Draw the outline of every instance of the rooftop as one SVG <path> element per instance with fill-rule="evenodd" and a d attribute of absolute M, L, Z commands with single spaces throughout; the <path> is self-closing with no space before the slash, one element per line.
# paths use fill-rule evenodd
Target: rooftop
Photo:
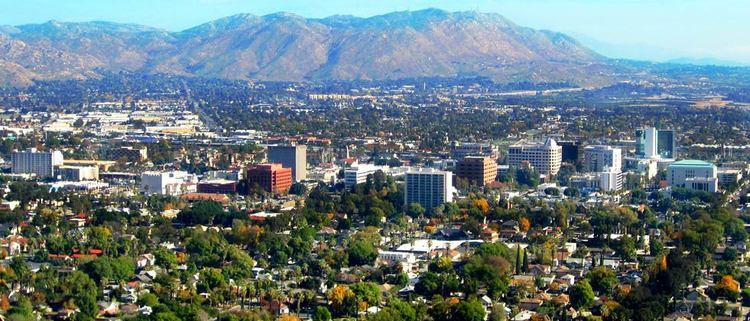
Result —
<path fill-rule="evenodd" d="M 715 166 L 711 163 L 700 160 L 680 160 L 682 161 L 677 161 L 668 166 L 670 167 L 713 167 Z"/>

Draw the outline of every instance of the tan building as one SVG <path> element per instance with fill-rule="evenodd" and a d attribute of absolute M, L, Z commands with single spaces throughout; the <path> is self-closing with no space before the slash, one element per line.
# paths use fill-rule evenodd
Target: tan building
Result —
<path fill-rule="evenodd" d="M 497 164 L 495 158 L 484 156 L 466 156 L 457 163 L 455 173 L 458 178 L 465 179 L 471 183 L 476 185 L 483 186 L 492 182 L 495 181 L 497 174 Z"/>
<path fill-rule="evenodd" d="M 548 139 L 542 144 L 529 144 L 513 145 L 509 147 L 507 159 L 510 166 L 518 168 L 527 161 L 538 173 L 552 176 L 556 175 L 560 169 L 562 158 L 562 147 L 557 144 L 553 139 Z"/>

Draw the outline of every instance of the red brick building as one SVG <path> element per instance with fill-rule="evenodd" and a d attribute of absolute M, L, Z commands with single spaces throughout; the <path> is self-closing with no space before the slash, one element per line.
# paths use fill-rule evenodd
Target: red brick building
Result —
<path fill-rule="evenodd" d="M 252 192 L 255 186 L 259 186 L 261 189 L 274 194 L 286 194 L 291 186 L 292 184 L 292 168 L 285 168 L 280 164 L 262 164 L 250 168 L 247 173 L 247 178 L 249 191 Z"/>

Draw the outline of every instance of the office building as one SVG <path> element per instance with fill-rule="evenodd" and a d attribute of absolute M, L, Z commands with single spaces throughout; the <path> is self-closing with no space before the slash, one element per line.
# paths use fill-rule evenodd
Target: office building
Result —
<path fill-rule="evenodd" d="M 599 180 L 599 189 L 606 192 L 615 192 L 621 190 L 623 186 L 623 175 L 620 169 L 606 167 L 596 174 Z"/>
<path fill-rule="evenodd" d="M 638 129 L 635 134 L 636 136 L 636 156 L 640 158 L 662 158 L 669 159 L 674 158 L 675 145 L 674 130 L 659 130 L 652 127 L 650 128 Z"/>
<path fill-rule="evenodd" d="M 14 151 L 12 154 L 12 173 L 17 174 L 35 174 L 37 178 L 42 179 L 55 177 L 55 167 L 63 164 L 63 154 L 59 151 L 39 151 L 35 148 L 30 148 L 23 151 Z"/>
<path fill-rule="evenodd" d="M 306 157 L 307 149 L 305 145 L 272 145 L 268 147 L 268 161 L 271 163 L 276 163 L 281 164 L 283 167 L 292 169 L 292 179 L 296 182 L 306 179 L 307 155 Z"/>
<path fill-rule="evenodd" d="M 483 186 L 496 180 L 497 174 L 497 164 L 495 158 L 483 156 L 467 156 L 460 160 L 456 165 L 455 173 L 457 177 L 468 181 L 469 183 Z"/>
<path fill-rule="evenodd" d="M 140 190 L 143 194 L 150 195 L 156 194 L 177 196 L 188 193 L 196 192 L 197 188 L 196 187 L 197 179 L 196 175 L 188 173 L 184 171 L 166 171 L 164 172 L 148 171 L 141 174 Z"/>
<path fill-rule="evenodd" d="M 622 149 L 609 146 L 599 145 L 594 146 L 587 146 L 584 150 L 584 168 L 590 172 L 603 172 L 605 167 L 611 171 L 615 171 L 619 172 L 622 171 Z"/>
<path fill-rule="evenodd" d="M 99 166 L 68 166 L 64 165 L 58 167 L 58 173 L 61 179 L 69 181 L 95 181 L 99 179 Z"/>
<path fill-rule="evenodd" d="M 386 171 L 388 167 L 384 166 L 379 166 L 368 164 L 358 164 L 358 165 L 345 169 L 344 174 L 344 183 L 346 188 L 351 188 L 359 184 L 365 183 L 367 179 L 368 175 L 373 174 L 379 170 Z"/>
<path fill-rule="evenodd" d="M 521 167 L 524 162 L 528 162 L 538 173 L 551 176 L 556 175 L 560 169 L 562 158 L 562 147 L 557 144 L 554 139 L 549 138 L 542 144 L 522 144 L 510 146 L 508 152 L 508 164 L 512 167 Z"/>
<path fill-rule="evenodd" d="M 452 172 L 442 171 L 430 168 L 415 168 L 406 172 L 405 177 L 405 181 L 404 202 L 406 206 L 416 202 L 428 211 L 442 204 L 453 200 Z"/>
<path fill-rule="evenodd" d="M 558 141 L 557 144 L 562 147 L 562 161 L 567 163 L 574 164 L 581 162 L 581 160 L 583 153 L 583 146 L 580 142 L 576 141 Z"/>
<path fill-rule="evenodd" d="M 623 185 L 623 175 L 621 171 L 615 171 L 605 167 L 601 172 L 579 174 L 571 177 L 569 186 L 587 192 L 594 191 L 615 192 L 621 190 Z"/>
<path fill-rule="evenodd" d="M 676 187 L 684 187 L 689 189 L 716 192 L 718 191 L 718 173 L 716 166 L 708 162 L 697 160 L 682 160 L 673 163 L 667 167 L 667 179 L 669 186 Z"/>
<path fill-rule="evenodd" d="M 247 175 L 248 189 L 251 192 L 258 187 L 267 192 L 275 194 L 286 194 L 293 183 L 293 172 L 291 168 L 287 168 L 280 164 L 262 164 L 253 167 L 248 170 Z"/>
<path fill-rule="evenodd" d="M 730 168 L 725 168 L 723 167 L 718 169 L 717 176 L 721 185 L 730 185 L 739 183 L 743 176 L 742 171 L 738 169 Z"/>

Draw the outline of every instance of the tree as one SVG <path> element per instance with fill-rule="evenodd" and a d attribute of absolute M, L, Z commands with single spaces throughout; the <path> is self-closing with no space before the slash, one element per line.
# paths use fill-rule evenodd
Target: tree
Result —
<path fill-rule="evenodd" d="M 660 240 L 656 239 L 650 241 L 649 245 L 649 249 L 650 255 L 655 256 L 661 255 L 664 251 L 664 245 Z"/>
<path fill-rule="evenodd" d="M 522 270 L 524 273 L 528 272 L 529 268 L 528 256 L 526 250 L 527 249 L 524 249 L 523 254 L 522 266 Z"/>
<path fill-rule="evenodd" d="M 501 302 L 497 302 L 499 303 L 494 304 L 490 312 L 489 319 L 488 321 L 506 321 L 508 316 L 507 317 L 507 313 L 505 310 L 505 303 Z"/>
<path fill-rule="evenodd" d="M 377 257 L 377 248 L 370 242 L 366 240 L 362 239 L 355 239 L 350 242 L 348 247 L 349 261 L 350 265 L 368 265 L 373 263 Z"/>
<path fill-rule="evenodd" d="M 634 261 L 636 258 L 636 247 L 635 240 L 631 237 L 626 235 L 621 238 L 618 244 L 617 252 L 624 260 L 629 261 Z"/>
<path fill-rule="evenodd" d="M 292 184 L 289 190 L 289 194 L 298 195 L 302 195 L 306 193 L 307 192 L 307 188 L 304 184 L 300 183 L 297 182 L 297 183 Z"/>
<path fill-rule="evenodd" d="M 478 208 L 482 213 L 483 215 L 487 215 L 489 212 L 490 208 L 488 203 L 486 199 L 482 198 L 478 199 L 477 198 L 474 202 L 474 206 Z"/>
<path fill-rule="evenodd" d="M 738 297 L 740 291 L 740 287 L 739 283 L 734 279 L 732 275 L 724 275 L 720 280 L 716 286 L 716 290 L 719 295 L 734 299 Z"/>
<path fill-rule="evenodd" d="M 420 217 L 425 214 L 425 209 L 418 203 L 411 203 L 408 208 L 406 214 L 412 218 L 416 218 Z"/>
<path fill-rule="evenodd" d="M 524 217 L 522 217 L 519 221 L 519 227 L 522 232 L 527 232 L 530 228 L 530 222 L 528 218 Z"/>
<path fill-rule="evenodd" d="M 221 204 L 213 201 L 199 201 L 194 203 L 191 208 L 180 212 L 177 217 L 177 220 L 188 225 L 209 225 L 213 223 L 214 217 L 223 211 Z"/>
<path fill-rule="evenodd" d="M 177 265 L 178 262 L 177 257 L 174 253 L 164 248 L 161 247 L 153 252 L 155 260 L 155 264 L 160 267 L 170 270 L 174 269 Z"/>
<path fill-rule="evenodd" d="M 332 318 L 331 314 L 327 308 L 323 306 L 317 306 L 313 317 L 313 321 L 328 321 L 332 320 Z"/>
<path fill-rule="evenodd" d="M 338 285 L 329 291 L 329 299 L 334 315 L 341 317 L 342 316 L 351 316 L 356 315 L 357 311 L 357 304 L 356 297 L 354 293 L 350 288 L 345 285 Z"/>
<path fill-rule="evenodd" d="M 577 188 L 569 187 L 563 191 L 563 195 L 567 196 L 568 197 L 578 197 L 580 196 L 580 192 Z"/>
<path fill-rule="evenodd" d="M 154 307 L 155 306 L 159 303 L 157 296 L 151 293 L 144 293 L 142 294 L 141 294 L 138 301 L 142 305 Z"/>
<path fill-rule="evenodd" d="M 84 273 L 79 271 L 77 271 L 70 274 L 64 281 L 61 287 L 62 289 L 62 294 L 74 304 L 80 311 L 82 317 L 92 319 L 98 311 L 96 296 L 98 291 L 97 287 L 93 280 Z"/>
<path fill-rule="evenodd" d="M 474 298 L 470 298 L 470 299 L 459 302 L 455 308 L 453 315 L 453 320 L 474 321 L 484 321 L 485 315 L 485 311 L 483 306 L 478 300 Z"/>
<path fill-rule="evenodd" d="M 590 306 L 594 301 L 594 294 L 593 290 L 591 286 L 587 280 L 578 281 L 570 291 L 570 296 L 571 304 L 577 309 L 586 308 Z"/>
<path fill-rule="evenodd" d="M 515 268 L 515 274 L 521 274 L 522 270 L 522 255 L 520 245 L 517 245 L 516 248 Z"/>
<path fill-rule="evenodd" d="M 361 282 L 353 284 L 350 288 L 353 292 L 359 301 L 365 302 L 369 306 L 375 306 L 379 304 L 380 298 L 380 290 L 377 284 L 373 282 Z"/>
<path fill-rule="evenodd" d="M 617 278 L 615 274 L 614 270 L 603 266 L 599 266 L 592 269 L 586 276 L 590 285 L 591 285 L 592 289 L 602 294 L 609 294 L 610 292 L 618 282 Z"/>

